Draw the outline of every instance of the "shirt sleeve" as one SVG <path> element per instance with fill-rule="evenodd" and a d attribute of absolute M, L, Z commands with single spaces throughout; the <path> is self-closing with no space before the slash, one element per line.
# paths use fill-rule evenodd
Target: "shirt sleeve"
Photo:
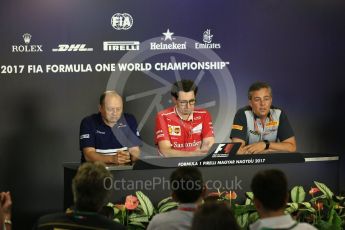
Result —
<path fill-rule="evenodd" d="M 283 141 L 289 138 L 294 136 L 294 132 L 291 126 L 286 114 L 282 111 L 279 119 L 278 136 L 279 141 Z"/>
<path fill-rule="evenodd" d="M 162 114 L 158 113 L 156 117 L 155 126 L 155 144 L 157 145 L 159 141 L 168 140 L 170 141 L 168 130 L 168 126 Z"/>
<path fill-rule="evenodd" d="M 207 110 L 204 118 L 203 120 L 202 137 L 202 138 L 213 137 L 214 135 L 212 120 L 210 113 Z"/>
<path fill-rule="evenodd" d="M 230 138 L 238 138 L 244 141 L 247 141 L 247 122 L 246 117 L 244 111 L 240 110 L 238 110 L 234 118 L 233 124 L 231 128 Z"/>
<path fill-rule="evenodd" d="M 127 147 L 129 147 L 142 146 L 142 142 L 139 131 L 138 132 L 138 127 L 137 122 L 134 116 L 130 115 L 128 115 L 127 120 L 127 122 L 130 128 L 128 133 L 127 136 L 127 140 L 128 142 Z"/>
<path fill-rule="evenodd" d="M 86 147 L 94 147 L 96 146 L 95 139 L 95 129 L 92 124 L 90 120 L 88 118 L 84 118 L 81 123 L 80 126 L 80 140 L 79 138 L 80 144 L 80 150 L 81 150 Z"/>
<path fill-rule="evenodd" d="M 158 215 L 154 216 L 151 221 L 150 221 L 148 226 L 147 229 L 148 230 L 155 230 L 163 227 L 156 222 L 158 221 L 156 221 L 158 217 L 159 213 Z"/>

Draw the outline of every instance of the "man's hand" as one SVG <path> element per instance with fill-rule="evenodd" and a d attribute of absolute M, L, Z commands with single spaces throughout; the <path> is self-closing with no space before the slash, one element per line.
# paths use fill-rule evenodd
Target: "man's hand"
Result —
<path fill-rule="evenodd" d="M 106 163 L 106 164 L 110 164 L 123 165 L 128 163 L 132 161 L 131 160 L 129 152 L 127 150 L 123 151 L 118 151 L 116 154 L 112 155 L 113 154 L 108 155 L 97 153 L 95 148 L 91 147 L 87 147 L 83 149 L 83 152 L 86 160 L 90 162 L 100 161 Z"/>
<path fill-rule="evenodd" d="M 199 149 L 198 150 L 191 152 L 190 152 L 189 156 L 198 156 L 196 157 L 201 156 L 206 156 L 208 152 L 209 151 Z"/>
<path fill-rule="evenodd" d="M 114 155 L 114 163 L 119 165 L 123 165 L 131 162 L 130 155 L 129 151 L 125 150 L 123 151 L 118 151 L 116 155 Z"/>
<path fill-rule="evenodd" d="M 242 148 L 241 149 L 240 154 L 252 154 L 263 153 L 265 150 L 266 146 L 265 142 L 256 142 L 258 143 L 254 143 L 246 146 Z"/>
<path fill-rule="evenodd" d="M 266 143 L 262 141 L 263 142 L 259 142 L 248 145 L 245 146 L 245 141 L 241 139 L 237 138 L 232 138 L 233 143 L 234 142 L 239 142 L 241 143 L 241 147 L 239 149 L 237 153 L 238 155 L 247 154 L 268 153 L 276 151 L 283 152 L 295 152 L 296 150 L 296 141 L 294 136 L 293 136 L 281 142 L 270 142 L 269 149 L 266 150 Z"/>

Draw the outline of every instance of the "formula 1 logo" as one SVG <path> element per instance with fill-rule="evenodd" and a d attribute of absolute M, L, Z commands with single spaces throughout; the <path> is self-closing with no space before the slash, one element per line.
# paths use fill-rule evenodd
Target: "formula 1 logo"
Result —
<path fill-rule="evenodd" d="M 113 15 L 111 19 L 111 24 L 114 29 L 119 30 L 127 30 L 131 28 L 133 24 L 133 19 L 131 15 L 127 13 L 117 13 Z"/>
<path fill-rule="evenodd" d="M 59 43 L 58 48 L 53 48 L 52 51 L 55 52 L 88 52 L 93 51 L 93 48 L 86 48 L 86 44 L 60 44 Z"/>

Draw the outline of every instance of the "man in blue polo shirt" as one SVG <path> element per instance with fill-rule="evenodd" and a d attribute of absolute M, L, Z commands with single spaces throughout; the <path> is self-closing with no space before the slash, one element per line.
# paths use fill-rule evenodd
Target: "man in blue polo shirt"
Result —
<path fill-rule="evenodd" d="M 129 163 L 136 160 L 140 155 L 140 147 L 142 144 L 139 133 L 137 129 L 137 122 L 133 115 L 123 113 L 123 102 L 121 96 L 114 91 L 106 91 L 100 96 L 99 113 L 90 115 L 82 120 L 80 127 L 80 150 L 82 151 L 81 162 L 90 161 L 100 161 L 105 163 L 121 165 Z"/>

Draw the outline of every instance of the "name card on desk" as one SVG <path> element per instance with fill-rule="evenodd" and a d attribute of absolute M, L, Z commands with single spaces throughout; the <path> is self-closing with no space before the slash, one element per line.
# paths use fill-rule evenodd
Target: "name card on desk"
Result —
<path fill-rule="evenodd" d="M 200 157 L 176 157 L 166 158 L 160 157 L 150 158 L 146 158 L 138 160 L 133 167 L 134 170 L 151 169 L 168 168 L 172 168 L 188 166 L 206 167 L 217 166 L 245 165 L 271 164 L 288 163 L 301 163 L 305 162 L 304 157 L 299 153 L 272 153 L 268 154 L 263 154 L 241 155 L 229 155 L 227 156 L 214 154 L 210 154 L 206 156 Z"/>

